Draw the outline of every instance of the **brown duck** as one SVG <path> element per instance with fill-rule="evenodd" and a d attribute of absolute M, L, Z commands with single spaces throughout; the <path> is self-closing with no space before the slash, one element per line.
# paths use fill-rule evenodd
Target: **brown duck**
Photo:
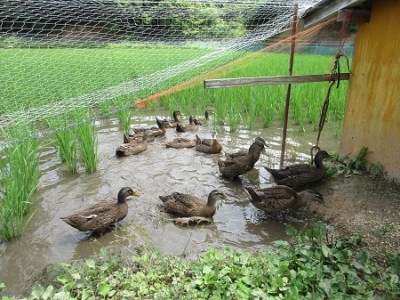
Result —
<path fill-rule="evenodd" d="M 165 128 L 175 128 L 180 121 L 177 117 L 181 115 L 181 112 L 179 111 L 174 111 L 173 114 L 173 119 L 171 121 L 165 120 L 167 119 L 162 120 L 163 125 L 164 123 Z"/>
<path fill-rule="evenodd" d="M 211 139 L 202 139 L 197 136 L 199 135 L 196 135 L 196 144 L 195 149 L 196 151 L 211 154 L 216 154 L 221 152 L 223 147 L 221 143 L 220 144 L 216 138 L 216 133 L 213 133 L 213 138 Z"/>
<path fill-rule="evenodd" d="M 226 158 L 229 159 L 234 159 L 242 156 L 246 156 L 248 154 L 248 150 L 243 149 L 232 153 L 225 152 L 225 154 L 224 152 Z"/>
<path fill-rule="evenodd" d="M 148 136 L 148 132 L 145 132 L 142 140 L 138 139 L 139 140 L 132 140 L 128 143 L 125 143 L 119 146 L 116 150 L 116 156 L 119 157 L 125 156 L 136 155 L 146 150 L 148 146 L 148 142 L 147 140 Z"/>
<path fill-rule="evenodd" d="M 175 192 L 169 195 L 159 197 L 164 203 L 164 211 L 168 213 L 173 214 L 180 217 L 204 217 L 208 218 L 212 217 L 215 213 L 216 209 L 216 202 L 219 200 L 227 199 L 226 194 L 218 190 L 214 190 L 209 193 L 207 203 L 202 199 L 192 195 Z"/>
<path fill-rule="evenodd" d="M 197 129 L 197 125 L 194 123 L 193 118 L 191 115 L 189 118 L 189 124 L 187 125 L 186 126 L 179 123 L 176 124 L 176 131 L 179 132 L 184 132 L 193 131 Z"/>
<path fill-rule="evenodd" d="M 196 141 L 192 139 L 182 138 L 176 138 L 171 141 L 169 141 L 164 145 L 168 148 L 178 148 L 176 149 L 183 148 L 191 148 L 195 147 L 196 143 Z"/>
<path fill-rule="evenodd" d="M 61 217 L 62 220 L 71 226 L 81 231 L 88 231 L 101 232 L 105 230 L 113 224 L 122 220 L 125 218 L 128 212 L 127 198 L 130 196 L 139 196 L 139 193 L 135 192 L 129 187 L 123 187 L 118 194 L 117 202 L 101 202 L 90 207 L 80 212 L 66 217 Z"/>
<path fill-rule="evenodd" d="M 250 187 L 243 187 L 247 190 L 251 197 L 251 203 L 259 209 L 264 210 L 270 212 L 279 211 L 287 209 L 295 209 L 306 205 L 307 201 L 311 201 L 313 200 L 321 203 L 323 200 L 322 196 L 319 192 L 307 190 L 301 192 L 297 192 L 291 188 L 287 186 L 282 185 L 278 185 L 273 187 L 262 189 L 255 190 Z"/>
<path fill-rule="evenodd" d="M 237 178 L 240 175 L 250 171 L 258 160 L 261 152 L 265 147 L 269 147 L 263 139 L 258 136 L 249 148 L 247 155 L 243 156 L 239 156 L 235 158 L 223 160 L 218 160 L 218 166 L 220 171 L 222 175 L 228 178 L 233 179 Z"/>
<path fill-rule="evenodd" d="M 280 185 L 285 185 L 297 190 L 302 187 L 309 184 L 317 182 L 324 178 L 326 170 L 324 165 L 323 160 L 330 157 L 328 153 L 324 150 L 320 150 L 316 155 L 314 161 L 316 165 L 304 164 L 300 164 L 292 165 L 288 166 L 283 169 L 272 169 L 265 166 L 266 170 L 270 172 L 275 182 Z"/>
<path fill-rule="evenodd" d="M 196 125 L 202 125 L 203 122 L 199 119 L 195 118 L 193 118 L 193 123 Z M 209 114 L 208 110 L 206 110 L 204 115 L 205 117 L 205 122 L 208 123 L 209 118 Z"/>

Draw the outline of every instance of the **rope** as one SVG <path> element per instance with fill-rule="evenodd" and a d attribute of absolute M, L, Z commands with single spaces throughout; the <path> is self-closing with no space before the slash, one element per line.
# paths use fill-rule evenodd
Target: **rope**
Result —
<path fill-rule="evenodd" d="M 313 164 L 315 155 L 320 150 L 319 143 L 320 137 L 326 121 L 326 117 L 329 105 L 330 99 L 330 95 L 332 88 L 335 84 L 337 80 L 336 88 L 339 88 L 340 82 L 340 77 L 341 71 L 340 64 L 340 60 L 342 57 L 346 59 L 346 64 L 348 72 L 351 74 L 349 58 L 343 53 L 343 49 L 348 30 L 350 24 L 351 16 L 351 12 L 347 12 L 345 16 L 343 22 L 340 34 L 339 35 L 340 40 L 337 52 L 335 53 L 335 57 L 330 77 L 328 91 L 322 108 L 317 137 L 315 145 L 311 147 L 310 152 L 311 160 L 311 164 Z"/>

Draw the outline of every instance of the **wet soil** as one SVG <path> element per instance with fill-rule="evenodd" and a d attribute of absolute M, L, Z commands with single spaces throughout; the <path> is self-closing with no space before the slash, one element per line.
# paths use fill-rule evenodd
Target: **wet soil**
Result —
<path fill-rule="evenodd" d="M 384 263 L 388 255 L 400 253 L 400 185 L 382 178 L 374 178 L 367 174 L 354 174 L 349 177 L 339 177 L 334 179 L 326 180 L 317 187 L 324 196 L 326 206 L 316 205 L 312 205 L 311 209 L 323 220 L 329 225 L 333 235 L 341 237 L 360 234 L 362 237 L 362 242 L 360 246 L 369 252 L 379 262 Z"/>
<path fill-rule="evenodd" d="M 280 154 L 281 127 L 249 130 L 241 127 L 235 133 L 224 127 L 218 129 L 218 138 L 228 152 L 244 149 L 258 136 L 263 137 L 271 147 L 261 156 L 254 169 L 243 176 L 241 182 L 234 182 L 221 178 L 216 163 L 224 154 L 208 155 L 189 149 L 165 149 L 165 142 L 177 137 L 195 138 L 195 134 L 208 139 L 214 129 L 212 124 L 200 127 L 196 133 L 179 134 L 170 128 L 165 138 L 153 141 L 146 151 L 138 155 L 119 159 L 115 157 L 115 150 L 122 142 L 122 136 L 115 119 L 105 124 L 98 124 L 99 150 L 99 164 L 97 173 L 88 175 L 81 171 L 73 175 L 66 174 L 54 148 L 48 147 L 42 151 L 41 160 L 42 175 L 40 185 L 34 196 L 34 214 L 23 235 L 12 242 L 0 244 L 0 281 L 6 284 L 5 294 L 20 295 L 28 291 L 35 276 L 49 264 L 74 261 L 97 253 L 104 247 L 117 244 L 119 248 L 134 249 L 139 247 L 156 249 L 166 254 L 183 255 L 193 259 L 211 247 L 230 247 L 240 251 L 266 251 L 273 240 L 286 239 L 284 223 L 289 223 L 298 228 L 308 226 L 320 218 L 326 222 L 334 235 L 339 236 L 360 233 L 364 236 L 364 247 L 374 254 L 392 253 L 400 249 L 400 193 L 397 187 L 383 180 L 372 179 L 366 175 L 353 175 L 349 178 L 341 177 L 325 181 L 316 188 L 324 195 L 326 206 L 314 204 L 303 208 L 296 213 L 275 218 L 257 209 L 250 203 L 248 194 L 243 189 L 242 184 L 249 184 L 260 189 L 274 184 L 263 166 L 278 167 Z M 63 223 L 59 218 L 75 212 L 100 200 L 113 200 L 122 186 L 130 186 L 141 193 L 140 197 L 129 202 L 129 212 L 120 227 L 100 237 L 94 238 Z M 195 194 L 206 199 L 208 192 L 215 188 L 222 189 L 230 198 L 220 204 L 211 224 L 196 226 L 179 226 L 170 221 L 171 217 L 163 212 L 158 196 L 176 191 Z M 309 151 L 316 134 L 311 130 L 302 133 L 294 126 L 288 131 L 286 164 L 302 162 L 309 160 Z M 338 141 L 331 132 L 325 130 L 320 143 L 328 151 L 337 151 Z M 146 127 L 154 125 L 155 116 L 150 114 L 133 118 L 133 127 Z"/>

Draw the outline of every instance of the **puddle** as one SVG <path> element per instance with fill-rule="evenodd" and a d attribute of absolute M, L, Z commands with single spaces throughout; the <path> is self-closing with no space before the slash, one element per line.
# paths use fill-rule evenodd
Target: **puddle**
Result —
<path fill-rule="evenodd" d="M 218 247 L 228 246 L 240 250 L 254 251 L 263 249 L 276 239 L 285 239 L 284 222 L 293 223 L 297 226 L 302 226 L 306 220 L 295 220 L 289 219 L 278 221 L 273 219 L 252 205 L 240 182 L 233 182 L 221 177 L 218 170 L 217 161 L 224 154 L 210 155 L 197 152 L 193 149 L 179 149 L 165 148 L 164 143 L 178 136 L 193 138 L 195 133 L 177 133 L 172 129 L 168 129 L 165 138 L 157 139 L 151 143 L 146 151 L 136 156 L 118 158 L 114 155 L 116 147 L 122 143 L 122 134 L 118 129 L 116 121 L 111 120 L 104 124 L 98 124 L 99 156 L 98 172 L 90 175 L 82 173 L 75 175 L 66 175 L 54 149 L 50 148 L 44 150 L 41 157 L 42 175 L 39 188 L 33 198 L 35 205 L 33 217 L 22 237 L 14 241 L 1 245 L 0 274 L 0 282 L 4 282 L 7 288 L 3 291 L 7 294 L 21 294 L 26 288 L 30 278 L 48 264 L 56 262 L 67 262 L 88 256 L 99 251 L 100 248 L 121 239 L 133 245 L 136 241 L 133 236 L 141 238 L 164 253 L 173 254 L 185 254 L 190 257 L 195 257 L 211 246 Z M 88 234 L 80 232 L 61 221 L 60 217 L 71 214 L 99 201 L 107 199 L 115 200 L 120 187 L 129 186 L 141 193 L 141 197 L 136 197 L 129 201 L 129 214 L 122 223 L 122 227 L 94 240 L 88 238 Z M 157 196 L 176 191 L 193 194 L 206 198 L 211 189 L 222 189 L 230 197 L 227 201 L 220 203 L 212 224 L 194 227 L 181 227 L 167 220 L 170 216 L 161 211 L 161 202 Z M 280 154 L 280 144 L 281 128 L 273 128 L 249 130 L 242 128 L 232 134 L 228 128 L 219 128 L 217 137 L 223 144 L 225 150 L 230 151 L 247 148 L 257 136 L 262 136 L 271 147 L 263 154 L 253 170 L 242 177 L 242 181 L 263 188 L 271 185 L 269 175 L 262 166 L 266 165 L 278 167 Z M 287 149 L 292 163 L 306 160 L 309 156 L 309 150 L 316 137 L 316 132 L 299 133 L 296 127 L 288 131 Z M 336 151 L 338 147 L 338 139 L 334 139 L 331 133 L 323 132 L 320 143 L 327 151 Z M 155 117 L 151 115 L 133 118 L 133 127 L 155 126 Z M 211 138 L 212 126 L 200 126 L 196 133 L 201 137 Z"/>

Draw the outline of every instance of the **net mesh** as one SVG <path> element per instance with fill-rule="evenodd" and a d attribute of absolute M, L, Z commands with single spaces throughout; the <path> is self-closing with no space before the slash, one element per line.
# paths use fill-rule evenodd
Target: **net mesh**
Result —
<path fill-rule="evenodd" d="M 131 104 L 136 98 L 146 98 L 213 69 L 239 57 L 248 51 L 265 47 L 279 33 L 289 28 L 294 10 L 292 1 L 270 0 L 220 0 L 216 1 L 202 0 L 193 1 L 185 0 L 149 1 L 127 0 L 79 0 L 67 1 L 61 0 L 43 1 L 37 0 L 27 1 L 5 0 L 0 3 L 0 79 L 0 128 L 6 128 L 23 124 L 36 124 L 49 118 L 84 108 L 101 108 L 104 103 L 103 112 L 112 109 L 105 104 L 116 99 L 128 99 Z M 298 0 L 300 15 L 320 1 L 314 0 Z"/>

